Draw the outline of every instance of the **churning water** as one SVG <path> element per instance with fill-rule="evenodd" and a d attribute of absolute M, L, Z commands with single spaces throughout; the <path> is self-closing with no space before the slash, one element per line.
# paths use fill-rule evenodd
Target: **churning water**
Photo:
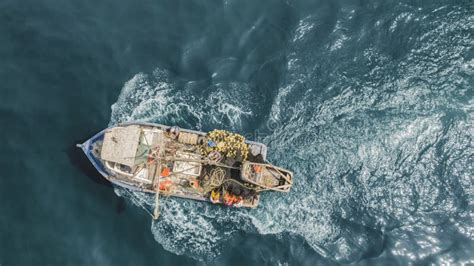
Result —
<path fill-rule="evenodd" d="M 0 122 L 0 170 L 0 265 L 181 265 L 206 263 L 220 265 L 329 265 L 343 263 L 374 264 L 461 264 L 474 262 L 474 6 L 473 1 L 453 0 L 384 1 L 284 0 L 147 0 L 135 1 L 5 0 L 0 2 Z M 109 125 L 132 120 L 148 121 L 205 131 L 217 128 L 232 130 L 269 145 L 269 161 L 293 170 L 295 183 L 289 194 L 265 192 L 257 209 L 236 209 L 188 200 L 162 198 L 162 217 L 154 223 L 141 208 L 152 208 L 152 195 L 136 193 L 131 196 L 122 189 L 97 184 L 97 175 L 85 158 L 73 145 Z"/>
<path fill-rule="evenodd" d="M 266 193 L 256 210 L 233 209 L 197 202 L 169 198 L 164 200 L 162 218 L 150 226 L 155 238 L 166 250 L 204 260 L 220 256 L 223 247 L 238 231 L 277 235 L 276 239 L 285 243 L 287 238 L 301 238 L 313 249 L 324 257 L 339 262 L 354 262 L 374 259 L 384 261 L 449 263 L 474 262 L 470 250 L 474 249 L 473 240 L 474 94 L 473 85 L 474 63 L 474 16 L 472 4 L 450 6 L 372 3 L 364 5 L 321 3 L 311 5 L 287 3 L 276 13 L 252 14 L 240 13 L 247 25 L 233 26 L 239 3 L 226 3 L 184 47 L 181 57 L 183 66 L 192 67 L 198 60 L 210 73 L 209 79 L 196 79 L 174 75 L 160 67 L 148 73 L 138 73 L 124 85 L 117 101 L 112 107 L 111 125 L 122 121 L 143 120 L 201 130 L 220 128 L 236 131 L 268 144 L 270 160 L 295 171 L 295 184 L 290 194 Z M 232 30 L 213 40 L 209 35 L 215 28 L 218 19 Z M 135 202 L 152 206 L 153 198 L 143 194 L 136 194 Z"/>

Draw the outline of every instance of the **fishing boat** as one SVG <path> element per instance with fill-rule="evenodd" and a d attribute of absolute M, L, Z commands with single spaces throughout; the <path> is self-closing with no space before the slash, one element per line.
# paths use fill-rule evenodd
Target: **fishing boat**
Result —
<path fill-rule="evenodd" d="M 273 165 L 267 161 L 267 146 L 261 143 L 247 140 L 241 135 L 223 130 L 213 130 L 206 133 L 182 128 L 151 123 L 137 122 L 126 122 L 103 130 L 85 142 L 78 145 L 101 175 L 112 183 L 130 190 L 136 190 L 155 194 L 155 205 L 152 215 L 155 220 L 160 216 L 159 195 L 178 197 L 209 202 L 231 206 L 254 208 L 259 204 L 259 194 L 264 191 L 288 192 L 291 188 L 293 175 L 290 171 Z"/>

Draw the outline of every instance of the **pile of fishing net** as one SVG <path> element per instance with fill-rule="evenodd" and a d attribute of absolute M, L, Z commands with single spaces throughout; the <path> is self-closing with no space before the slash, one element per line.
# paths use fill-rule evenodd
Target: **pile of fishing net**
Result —
<path fill-rule="evenodd" d="M 243 161 L 247 159 L 248 153 L 248 146 L 245 142 L 245 138 L 241 135 L 224 130 L 216 130 L 209 131 L 206 136 L 208 140 L 200 146 L 200 150 L 201 154 L 207 156 L 211 154 L 215 154 L 217 152 L 224 156 L 228 158 L 232 158 Z"/>

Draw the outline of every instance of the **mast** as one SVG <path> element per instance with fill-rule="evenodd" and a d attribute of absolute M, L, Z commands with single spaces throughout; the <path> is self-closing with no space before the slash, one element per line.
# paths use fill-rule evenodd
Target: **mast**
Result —
<path fill-rule="evenodd" d="M 159 190 L 157 190 L 155 194 L 155 205 L 153 215 L 153 219 L 156 220 L 159 218 L 160 214 L 159 196 Z"/>
<path fill-rule="evenodd" d="M 155 195 L 155 204 L 153 214 L 153 219 L 156 220 L 159 218 L 160 214 L 160 206 L 159 197 L 160 191 L 159 187 L 160 179 L 159 177 L 155 187 L 156 192 Z"/>

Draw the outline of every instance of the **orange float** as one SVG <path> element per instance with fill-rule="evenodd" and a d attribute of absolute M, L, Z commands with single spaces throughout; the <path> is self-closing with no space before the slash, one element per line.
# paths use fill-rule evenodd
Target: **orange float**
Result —
<path fill-rule="evenodd" d="M 166 165 L 162 170 L 160 174 L 161 177 L 165 177 L 169 175 L 170 171 L 170 170 Z"/>
<path fill-rule="evenodd" d="M 262 170 L 262 166 L 260 165 L 254 165 L 253 167 L 255 172 L 258 173 L 260 173 Z"/>
<path fill-rule="evenodd" d="M 159 184 L 159 189 L 162 190 L 166 190 L 172 183 L 172 181 L 170 180 L 163 180 L 165 181 L 161 181 Z"/>

